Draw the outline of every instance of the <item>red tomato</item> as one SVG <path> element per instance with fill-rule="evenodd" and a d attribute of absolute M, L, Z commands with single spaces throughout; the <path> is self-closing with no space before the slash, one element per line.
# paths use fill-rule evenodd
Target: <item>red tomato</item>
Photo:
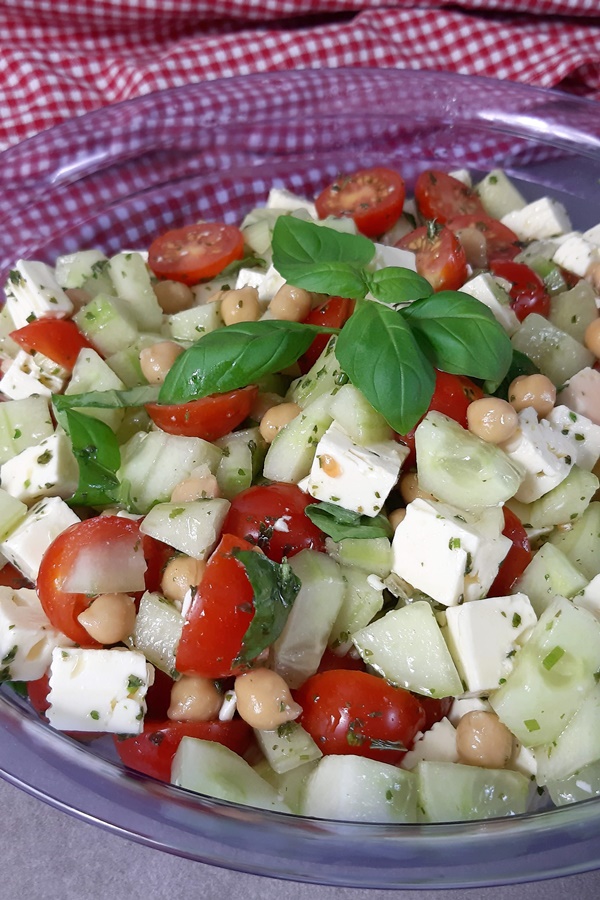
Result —
<path fill-rule="evenodd" d="M 27 687 L 28 697 L 32 707 L 40 716 L 45 719 L 45 714 L 50 705 L 48 701 L 49 687 L 49 674 L 45 673 L 43 676 L 35 680 L 27 682 Z"/>
<path fill-rule="evenodd" d="M 311 676 L 294 695 L 303 710 L 298 721 L 311 735 L 324 754 L 353 754 L 392 764 L 399 762 L 412 744 L 416 733 L 424 728 L 426 718 L 425 711 L 419 700 L 408 691 L 394 687 L 380 677 L 364 672 L 343 669 L 328 671 Z M 381 748 L 376 745 L 379 740 L 401 745 L 402 750 L 397 747 Z"/>
<path fill-rule="evenodd" d="M 160 584 L 164 570 L 169 560 L 177 554 L 174 548 L 146 534 L 142 535 L 143 547 L 143 551 L 147 564 L 145 579 L 146 590 L 151 591 L 160 591 Z"/>
<path fill-rule="evenodd" d="M 340 297 L 330 297 L 327 301 L 310 312 L 304 323 L 335 328 L 341 328 L 352 314 L 355 305 L 353 300 Z M 310 347 L 298 361 L 300 369 L 303 374 L 309 370 L 323 351 L 330 338 L 328 334 L 320 334 L 315 337 Z"/>
<path fill-rule="evenodd" d="M 463 427 L 467 428 L 467 409 L 471 402 L 484 396 L 483 391 L 467 377 L 443 372 L 436 370 L 436 382 L 433 396 L 427 411 L 435 410 L 455 420 Z M 404 472 L 416 464 L 415 447 L 415 432 L 418 424 L 406 435 L 398 436 L 397 440 L 409 446 L 410 453 L 403 465 Z"/>
<path fill-rule="evenodd" d="M 97 552 L 109 559 L 111 550 L 118 547 L 118 553 L 134 552 L 140 539 L 139 522 L 116 516 L 97 516 L 70 526 L 52 542 L 43 557 L 38 574 L 37 588 L 41 604 L 52 625 L 77 643 L 85 647 L 99 647 L 76 618 L 89 606 L 92 598 L 85 593 L 64 592 L 63 584 L 75 565 L 81 552 Z"/>
<path fill-rule="evenodd" d="M 196 285 L 199 281 L 214 277 L 233 261 L 242 259 L 244 250 L 244 241 L 242 233 L 236 226 L 219 223 L 200 223 L 169 231 L 155 239 L 150 245 L 148 253 L 148 264 L 152 271 L 161 278 L 177 281 L 189 285 Z"/>
<path fill-rule="evenodd" d="M 501 259 L 494 259 L 489 262 L 489 270 L 495 275 L 502 278 L 511 283 L 509 293 L 512 300 L 511 306 L 520 322 L 533 312 L 548 318 L 550 310 L 550 297 L 542 280 L 530 267 L 522 263 Z"/>
<path fill-rule="evenodd" d="M 460 236 L 461 231 L 469 229 L 477 229 L 485 238 L 487 260 L 496 259 L 512 260 L 521 250 L 517 235 L 499 221 L 482 213 L 474 215 L 458 215 L 450 219 L 447 224 L 449 228 Z"/>
<path fill-rule="evenodd" d="M 176 667 L 179 672 L 196 674 L 209 678 L 222 678 L 241 671 L 235 661 L 240 653 L 244 636 L 254 616 L 253 591 L 243 564 L 232 555 L 232 549 L 252 550 L 254 546 L 239 537 L 224 533 L 219 545 L 209 559 L 200 584 L 186 616 L 176 656 Z"/>
<path fill-rule="evenodd" d="M 244 754 L 250 745 L 253 733 L 251 727 L 242 719 L 227 721 L 185 722 L 172 721 L 166 720 L 146 720 L 142 734 L 120 739 L 114 735 L 115 747 L 120 758 L 125 766 L 165 782 L 170 783 L 172 761 L 181 740 L 184 736 L 214 741 L 222 744 L 240 755 Z"/>
<path fill-rule="evenodd" d="M 526 532 L 520 520 L 506 505 L 503 509 L 505 525 L 502 533 L 512 541 L 512 546 L 500 566 L 499 571 L 488 593 L 489 597 L 496 597 L 505 596 L 509 594 L 516 580 L 522 575 L 532 558 L 532 553 Z"/>
<path fill-rule="evenodd" d="M 23 588 L 31 588 L 32 586 L 31 582 L 15 567 L 11 563 L 6 563 L 0 570 L 0 585 L 9 587 L 15 590 Z"/>
<path fill-rule="evenodd" d="M 417 272 L 429 281 L 435 291 L 456 290 L 462 286 L 467 278 L 467 261 L 465 252 L 456 235 L 445 226 L 433 222 L 429 225 L 420 227 L 406 235 L 394 245 L 398 248 L 415 252 Z"/>
<path fill-rule="evenodd" d="M 323 532 L 312 523 L 305 513 L 306 506 L 315 501 L 293 484 L 274 483 L 266 485 L 256 485 L 241 491 L 233 500 L 223 526 L 223 532 L 235 535 L 257 546 L 273 561 L 281 562 L 284 557 L 290 557 L 306 548 L 325 551 L 325 537 Z"/>
<path fill-rule="evenodd" d="M 10 333 L 10 337 L 17 343 L 28 351 L 37 351 L 45 355 L 64 368 L 71 371 L 81 350 L 85 348 L 93 348 L 72 320 L 52 318 L 42 318 L 31 322 L 25 326 Z"/>
<path fill-rule="evenodd" d="M 166 719 L 171 699 L 171 693 L 174 682 L 172 678 L 161 670 L 155 667 L 154 674 L 154 682 L 148 689 L 145 700 L 147 708 L 146 719 Z"/>
<path fill-rule="evenodd" d="M 259 389 L 253 385 L 246 387 L 220 394 L 216 394 L 179 404 L 164 404 L 152 403 L 146 404 L 146 409 L 153 422 L 164 431 L 171 434 L 202 438 L 208 441 L 214 441 L 232 431 L 248 417 Z"/>
<path fill-rule="evenodd" d="M 368 237 L 377 237 L 389 229 L 398 219 L 402 211 L 405 197 L 405 187 L 403 179 L 397 172 L 383 167 L 375 167 L 370 169 L 360 170 L 350 175 L 340 177 L 320 194 L 315 201 L 317 212 L 321 219 L 329 216 L 353 218 L 358 230 Z"/>
<path fill-rule="evenodd" d="M 477 193 L 472 189 L 459 180 L 448 174 L 437 170 L 429 169 L 421 173 L 417 179 L 414 190 L 415 198 L 420 214 L 427 219 L 434 219 L 439 223 L 445 223 L 453 217 L 465 214 L 484 214 L 485 210 Z"/>
<path fill-rule="evenodd" d="M 362 658 L 352 656 L 349 653 L 343 656 L 336 655 L 334 651 L 326 648 L 319 664 L 319 673 L 332 670 L 350 670 L 365 671 L 365 665 Z"/>
<path fill-rule="evenodd" d="M 418 699 L 424 709 L 426 717 L 426 721 L 422 731 L 426 731 L 443 718 L 448 715 L 454 699 L 453 697 L 446 697 L 441 699 L 419 695 Z"/>

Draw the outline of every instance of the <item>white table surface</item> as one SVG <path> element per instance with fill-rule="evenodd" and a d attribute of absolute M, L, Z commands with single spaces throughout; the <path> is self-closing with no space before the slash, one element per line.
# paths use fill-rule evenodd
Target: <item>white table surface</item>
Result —
<path fill-rule="evenodd" d="M 464 890 L 409 890 L 388 891 L 322 887 L 287 882 L 230 872 L 176 857 L 145 847 L 78 820 L 41 802 L 0 780 L 0 900 L 159 900 L 281 900 L 346 900 L 363 897 L 367 900 L 390 900 L 393 896 L 406 900 L 456 900 L 463 897 L 473 900 L 562 900 L 572 896 L 580 900 L 597 900 L 600 896 L 600 871 L 548 881 L 520 885 Z"/>

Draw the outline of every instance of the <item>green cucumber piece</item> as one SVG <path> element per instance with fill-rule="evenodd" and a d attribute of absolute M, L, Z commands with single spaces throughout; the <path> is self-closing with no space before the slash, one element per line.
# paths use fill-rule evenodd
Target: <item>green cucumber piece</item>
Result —
<path fill-rule="evenodd" d="M 555 326 L 568 334 L 582 345 L 584 342 L 584 337 L 587 326 L 599 316 L 594 291 L 590 283 L 582 279 L 570 290 L 564 291 L 551 298 L 551 304 L 548 318 Z"/>
<path fill-rule="evenodd" d="M 552 743 L 535 748 L 535 756 L 537 763 L 536 779 L 539 785 L 545 785 L 552 781 L 556 781 L 568 778 L 579 770 L 594 763 L 600 763 L 600 685 L 595 685 L 559 736 Z"/>
<path fill-rule="evenodd" d="M 491 769 L 448 762 L 421 761 L 416 768 L 419 791 L 419 804 L 424 822 L 457 822 L 521 814 L 526 811 L 530 784 L 529 779 L 520 773 L 504 769 Z"/>
<path fill-rule="evenodd" d="M 177 675 L 175 661 L 177 648 L 183 625 L 183 618 L 175 606 L 160 594 L 155 592 L 145 592 L 141 598 L 133 632 L 128 642 L 131 648 L 142 652 L 149 662 L 173 678 Z"/>
<path fill-rule="evenodd" d="M 216 473 L 217 481 L 222 494 L 226 498 L 230 500 L 243 490 L 251 486 L 253 480 L 260 470 L 268 447 L 257 426 L 240 431 L 233 432 L 216 441 L 216 445 L 223 451 Z"/>
<path fill-rule="evenodd" d="M 549 535 L 549 541 L 566 555 L 577 569 L 578 569 L 591 581 L 596 575 L 600 574 L 600 542 L 597 538 L 600 534 L 600 502 L 592 501 L 579 518 L 575 520 L 570 529 L 556 529 Z"/>
<path fill-rule="evenodd" d="M 73 318 L 78 327 L 89 340 L 105 357 L 131 346 L 139 338 L 137 321 L 134 314 L 125 301 L 120 298 L 111 296 L 105 293 L 99 293 L 76 313 Z"/>
<path fill-rule="evenodd" d="M 288 392 L 287 399 L 296 403 L 303 409 L 325 394 L 330 395 L 338 390 L 342 383 L 344 376 L 339 363 L 335 354 L 336 337 L 332 336 L 321 354 L 307 373 L 299 378 L 293 381 Z"/>
<path fill-rule="evenodd" d="M 25 518 L 28 512 L 28 508 L 25 503 L 7 493 L 8 492 L 0 488 L 0 541 L 4 541 L 8 536 Z"/>
<path fill-rule="evenodd" d="M 302 814 L 302 804 L 305 788 L 306 780 L 317 765 L 317 759 L 279 774 L 272 769 L 266 759 L 261 759 L 254 767 L 257 774 L 272 786 L 283 799 L 294 814 L 298 815 Z"/>
<path fill-rule="evenodd" d="M 64 392 L 67 395 L 74 395 L 91 391 L 122 390 L 125 386 L 119 377 L 94 349 L 83 348 L 80 352 L 74 365 L 71 378 Z M 123 419 L 123 409 L 80 408 L 79 412 L 104 422 L 115 432 Z"/>
<path fill-rule="evenodd" d="M 8 400 L 0 404 L 0 465 L 7 461 L 29 447 L 39 444 L 44 438 L 49 437 L 54 433 L 54 426 L 51 415 L 48 398 L 37 395 L 18 400 Z"/>
<path fill-rule="evenodd" d="M 363 446 L 392 439 L 394 433 L 382 415 L 372 407 L 357 388 L 348 383 L 342 386 L 334 395 L 331 402 L 330 411 L 334 419 L 350 437 L 356 443 Z"/>
<path fill-rule="evenodd" d="M 229 501 L 223 498 L 212 498 L 179 503 L 158 503 L 147 513 L 140 526 L 141 532 L 161 541 L 195 559 L 206 560 L 217 544 L 225 519 L 230 507 Z"/>
<path fill-rule="evenodd" d="M 263 476 L 270 481 L 298 483 L 309 474 L 318 442 L 334 420 L 330 412 L 331 395 L 325 393 L 308 406 L 276 435 L 268 450 L 264 461 Z"/>
<path fill-rule="evenodd" d="M 595 358 L 591 352 L 578 341 L 544 317 L 532 312 L 522 323 L 519 329 L 511 338 L 513 347 L 528 356 L 549 379 L 558 387 L 582 369 L 593 365 Z"/>
<path fill-rule="evenodd" d="M 326 538 L 326 552 L 342 565 L 354 567 L 363 571 L 384 578 L 390 575 L 393 561 L 392 549 L 390 540 L 386 537 L 361 539 L 357 538 L 347 538 L 335 543 L 331 538 Z"/>
<path fill-rule="evenodd" d="M 352 646 L 352 637 L 353 633 L 368 625 L 381 610 L 384 602 L 383 591 L 372 586 L 369 582 L 369 574 L 363 570 L 353 566 L 342 566 L 342 573 L 345 580 L 345 587 L 343 601 L 331 631 L 328 641 L 329 646 L 337 655 L 344 656 Z"/>
<path fill-rule="evenodd" d="M 149 270 L 143 257 L 138 252 L 122 252 L 109 259 L 108 270 L 118 297 L 127 302 L 129 308 L 132 312 L 139 329 L 147 331 L 159 331 L 162 325 L 163 314 L 151 282 Z"/>
<path fill-rule="evenodd" d="M 529 598 L 538 618 L 557 595 L 567 598 L 572 598 L 587 585 L 588 581 L 582 573 L 559 548 L 550 543 L 546 543 L 540 548 L 517 581 L 513 586 L 512 591 L 525 593 Z"/>
<path fill-rule="evenodd" d="M 58 284 L 64 289 L 82 288 L 87 280 L 93 277 L 96 264 L 100 262 L 107 262 L 106 256 L 100 251 L 96 249 L 89 249 L 58 257 L 55 264 L 55 274 Z"/>
<path fill-rule="evenodd" d="M 323 756 L 321 751 L 309 733 L 297 722 L 289 721 L 272 730 L 261 730 L 255 729 L 255 736 L 262 751 L 271 768 L 278 774 L 282 774 L 293 769 L 317 760 Z"/>
<path fill-rule="evenodd" d="M 187 342 L 196 342 L 205 334 L 224 326 L 220 313 L 220 304 L 215 302 L 208 302 L 165 317 L 162 330 L 163 335 L 172 340 Z"/>

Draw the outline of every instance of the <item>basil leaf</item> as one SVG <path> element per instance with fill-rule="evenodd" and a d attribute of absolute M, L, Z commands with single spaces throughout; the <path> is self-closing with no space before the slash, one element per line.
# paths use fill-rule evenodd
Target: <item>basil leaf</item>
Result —
<path fill-rule="evenodd" d="M 396 432 L 404 434 L 411 430 L 428 408 L 435 385 L 434 369 L 415 339 L 408 324 L 399 312 L 377 302 L 365 301 L 359 305 L 338 336 L 335 351 L 340 364 L 353 383 Z"/>
<path fill-rule="evenodd" d="M 371 538 L 388 537 L 392 536 L 392 529 L 387 517 L 381 514 L 374 517 L 369 517 L 328 502 L 317 503 L 306 506 L 305 512 L 309 519 L 319 528 L 336 542 L 348 538 L 367 539 Z"/>
<path fill-rule="evenodd" d="M 255 611 L 253 619 L 244 636 L 241 651 L 235 663 L 249 663 L 276 640 L 282 632 L 301 585 L 300 579 L 296 576 L 287 562 L 279 564 L 254 551 L 234 549 L 231 554 L 243 564 L 254 593 L 253 602 Z"/>
<path fill-rule="evenodd" d="M 530 358 L 519 350 L 513 349 L 512 360 L 508 371 L 505 377 L 500 382 L 496 381 L 486 381 L 483 385 L 483 390 L 488 394 L 492 394 L 508 401 L 509 387 L 513 380 L 518 377 L 524 375 L 538 374 L 540 370 Z"/>
<path fill-rule="evenodd" d="M 428 297 L 433 293 L 433 288 L 426 279 L 409 269 L 398 267 L 386 267 L 371 273 L 365 273 L 365 278 L 369 289 L 375 298 L 387 304 L 409 303 L 416 300 Z"/>
<path fill-rule="evenodd" d="M 278 372 L 293 364 L 308 349 L 317 333 L 336 333 L 337 329 L 325 328 L 287 321 L 273 320 L 237 323 L 208 333 L 176 359 L 160 389 L 159 402 L 167 404 L 178 403 L 247 386 L 272 373 Z"/>
<path fill-rule="evenodd" d="M 157 402 L 160 387 L 153 385 L 144 385 L 121 391 L 113 390 L 88 392 L 77 394 L 56 394 L 51 398 L 57 413 L 74 408 L 104 408 L 108 409 L 141 407 L 147 403 Z"/>
<path fill-rule="evenodd" d="M 107 424 L 84 414 L 65 408 L 64 415 L 74 454 L 79 466 L 79 484 L 76 492 L 70 501 L 74 505 L 104 506 L 114 502 L 119 483 L 116 474 L 120 464 L 120 451 L 116 436 Z"/>
<path fill-rule="evenodd" d="M 414 302 L 400 312 L 410 325 L 419 344 L 434 366 L 444 371 L 482 379 L 501 380 L 506 375 L 512 358 L 512 347 L 509 337 L 488 308 L 479 301 L 462 292 L 444 291 Z"/>

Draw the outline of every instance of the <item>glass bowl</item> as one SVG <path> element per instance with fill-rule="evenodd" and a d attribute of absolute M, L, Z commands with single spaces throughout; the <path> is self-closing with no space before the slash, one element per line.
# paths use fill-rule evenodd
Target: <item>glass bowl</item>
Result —
<path fill-rule="evenodd" d="M 595 225 L 600 214 L 600 117 L 596 103 L 512 83 L 429 72 L 336 69 L 277 73 L 220 80 L 152 94 L 71 120 L 0 154 L 0 277 L 3 281 L 17 257 L 51 260 L 58 254 L 96 245 L 107 253 L 146 246 L 154 235 L 202 217 L 237 222 L 248 209 L 264 201 L 273 184 L 311 196 L 340 172 L 378 164 L 399 168 L 409 185 L 423 168 L 506 169 L 529 199 L 547 192 L 563 201 L 580 230 Z M 313 820 L 262 811 L 205 798 L 123 770 L 102 740 L 84 746 L 50 730 L 6 686 L 0 695 L 0 772 L 11 782 L 63 810 L 151 846 L 230 869 L 314 883 L 360 887 L 466 887 L 531 880 L 585 871 L 600 865 L 600 801 L 592 800 L 568 807 L 499 820 L 445 825 L 386 826 Z"/>

